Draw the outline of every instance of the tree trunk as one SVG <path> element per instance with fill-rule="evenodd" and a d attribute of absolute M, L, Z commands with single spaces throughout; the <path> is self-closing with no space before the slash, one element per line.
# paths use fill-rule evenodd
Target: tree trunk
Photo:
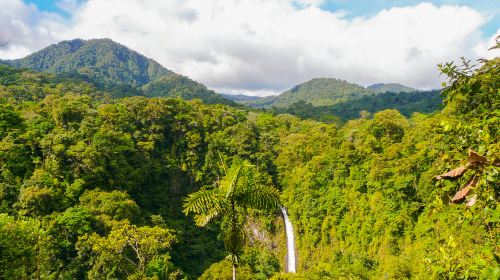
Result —
<path fill-rule="evenodd" d="M 237 265 L 233 264 L 232 269 L 232 276 L 233 280 L 236 280 L 236 266 Z"/>

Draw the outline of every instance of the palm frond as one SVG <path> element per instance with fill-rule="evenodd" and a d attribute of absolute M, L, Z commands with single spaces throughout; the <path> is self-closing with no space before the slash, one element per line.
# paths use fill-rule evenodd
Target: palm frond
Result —
<path fill-rule="evenodd" d="M 247 185 L 244 192 L 240 193 L 238 198 L 240 202 L 243 207 L 251 208 L 261 210 L 271 210 L 278 207 L 280 203 L 280 199 L 279 192 L 276 188 L 268 186 L 260 185 Z"/>
<path fill-rule="evenodd" d="M 183 211 L 187 216 L 190 212 L 201 215 L 205 215 L 209 214 L 213 216 L 214 212 L 221 212 L 225 207 L 224 199 L 225 200 L 224 196 L 219 189 L 212 189 L 208 190 L 201 190 L 197 192 L 191 194 L 185 199 L 183 207 Z"/>
<path fill-rule="evenodd" d="M 247 160 L 243 160 L 236 158 L 233 162 L 231 166 L 224 177 L 221 181 L 219 186 L 223 191 L 227 197 L 234 194 L 238 187 L 242 184 L 248 183 L 246 181 L 253 179 L 254 175 L 254 166 Z"/>
<path fill-rule="evenodd" d="M 213 209 L 207 213 L 203 214 L 197 214 L 194 219 L 197 226 L 203 227 L 204 226 L 214 218 L 220 215 L 222 211 L 218 211 L 215 209 Z"/>
<path fill-rule="evenodd" d="M 233 194 L 234 190 L 237 185 L 240 178 L 240 173 L 244 168 L 243 161 L 242 161 L 238 159 L 234 159 L 233 163 L 229 169 L 228 169 L 226 174 L 220 182 L 219 187 L 226 197 L 228 197 Z"/>

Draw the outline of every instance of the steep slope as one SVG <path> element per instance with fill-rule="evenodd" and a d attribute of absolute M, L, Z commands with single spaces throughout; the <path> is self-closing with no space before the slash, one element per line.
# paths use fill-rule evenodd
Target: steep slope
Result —
<path fill-rule="evenodd" d="M 368 86 L 367 89 L 373 90 L 378 93 L 392 92 L 396 93 L 403 92 L 413 92 L 418 91 L 417 89 L 413 88 L 397 83 L 379 83 Z"/>
<path fill-rule="evenodd" d="M 314 106 L 325 106 L 347 101 L 352 99 L 371 94 L 374 94 L 374 92 L 363 87 L 343 80 L 331 78 L 316 78 L 296 86 L 289 90 L 277 96 L 268 97 L 254 101 L 242 102 L 245 104 L 254 107 L 272 107 L 285 108 L 298 101 L 304 101 L 310 103 Z"/>
<path fill-rule="evenodd" d="M 207 104 L 224 104 L 234 106 L 238 105 L 233 101 L 225 98 L 221 95 L 213 91 L 208 89 L 202 84 L 193 81 L 185 76 L 175 74 L 171 75 L 165 75 L 145 85 L 141 88 L 145 97 L 179 97 L 186 100 L 200 99 Z"/>
<path fill-rule="evenodd" d="M 165 68 L 158 63 L 128 48 L 109 39 L 95 39 L 89 40 L 76 39 L 68 41 L 63 41 L 43 49 L 24 58 L 16 60 L 8 61 L 8 63 L 14 66 L 32 69 L 38 71 L 44 71 L 54 73 L 78 73 L 94 79 L 110 83 L 119 84 L 128 84 L 138 87 L 142 86 L 162 76 L 175 74 L 173 72 Z"/>
<path fill-rule="evenodd" d="M 95 39 L 89 40 L 76 39 L 68 41 L 64 41 L 50 46 L 21 59 L 2 61 L 12 66 L 58 74 L 75 75 L 85 77 L 101 85 L 106 89 L 124 86 L 130 86 L 141 91 L 143 95 L 148 96 L 180 97 L 186 99 L 198 98 L 207 103 L 220 103 L 234 105 L 235 103 L 208 89 L 203 85 L 181 75 L 172 72 L 155 61 L 144 56 L 124 46 L 109 39 Z"/>

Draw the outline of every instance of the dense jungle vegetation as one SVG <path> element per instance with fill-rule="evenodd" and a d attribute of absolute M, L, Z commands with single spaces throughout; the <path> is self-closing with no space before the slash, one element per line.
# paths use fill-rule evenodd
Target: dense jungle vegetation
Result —
<path fill-rule="evenodd" d="M 310 103 L 314 106 L 326 106 L 350 100 L 367 95 L 375 94 L 376 92 L 358 85 L 343 80 L 332 78 L 316 78 L 298 85 L 276 96 L 270 96 L 255 100 L 245 100 L 240 102 L 251 107 L 268 108 L 272 107 L 285 108 L 301 100 Z"/>
<path fill-rule="evenodd" d="M 386 92 L 375 95 L 367 95 L 328 106 L 317 106 L 302 100 L 296 102 L 285 108 L 280 108 L 274 107 L 269 110 L 276 114 L 291 114 L 299 117 L 303 119 L 311 119 L 323 122 L 334 122 L 341 123 L 361 117 L 360 112 L 365 112 L 362 114 L 374 113 L 388 109 L 395 109 L 405 116 L 410 117 L 414 112 L 423 113 L 432 113 L 438 111 L 442 108 L 442 99 L 439 91 L 415 91 L 411 92 Z"/>
<path fill-rule="evenodd" d="M 138 96 L 155 97 L 179 97 L 186 100 L 200 99 L 207 104 L 217 104 L 236 105 L 233 101 L 226 99 L 203 85 L 184 76 L 178 74 L 164 67 L 157 62 L 109 39 L 95 39 L 89 40 L 75 39 L 51 45 L 22 59 L 0 61 L 0 63 L 23 68 L 68 76 L 89 81 L 107 92 L 114 97 Z"/>
<path fill-rule="evenodd" d="M 398 84 L 375 84 L 366 88 L 342 80 L 331 78 L 316 78 L 296 86 L 276 96 L 260 97 L 240 95 L 222 95 L 226 98 L 253 108 L 259 108 L 277 114 L 291 114 L 304 119 L 310 119 L 325 122 L 334 122 L 341 124 L 348 120 L 360 118 L 360 112 L 365 111 L 369 113 L 375 113 L 387 109 L 396 109 L 408 118 L 414 113 L 431 113 L 441 110 L 443 101 L 438 90 L 420 91 Z"/>
<path fill-rule="evenodd" d="M 367 87 L 367 89 L 369 89 L 379 93 L 393 92 L 413 92 L 418 91 L 417 89 L 402 85 L 403 84 L 393 83 L 376 83 L 378 84 L 373 84 Z"/>
<path fill-rule="evenodd" d="M 443 94 L 446 103 L 441 111 L 430 114 L 415 113 L 407 117 L 393 109 L 368 114 L 342 125 L 303 120 L 293 116 L 254 112 L 219 104 L 207 105 L 198 100 L 186 101 L 176 98 L 134 96 L 117 99 L 89 80 L 0 66 L 0 279 L 197 279 L 231 279 L 231 263 L 224 248 L 224 220 L 217 220 L 197 228 L 192 214 L 186 215 L 182 212 L 186 197 L 198 191 L 216 190 L 225 179 L 226 168 L 242 161 L 252 167 L 252 180 L 281 190 L 281 202 L 287 207 L 296 232 L 298 259 L 298 274 L 283 274 L 285 250 L 282 220 L 278 209 L 251 210 L 241 206 L 246 219 L 242 227 L 246 242 L 238 262 L 238 279 L 496 279 L 500 277 L 498 240 L 500 215 L 499 196 L 500 58 L 494 58 L 476 67 L 449 63 L 440 66 L 449 79 Z"/>

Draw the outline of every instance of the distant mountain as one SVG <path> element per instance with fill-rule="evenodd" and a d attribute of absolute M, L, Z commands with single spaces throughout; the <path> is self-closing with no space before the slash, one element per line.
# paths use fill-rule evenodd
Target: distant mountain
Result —
<path fill-rule="evenodd" d="M 324 106 L 314 106 L 310 103 L 303 101 L 299 101 L 285 108 L 273 108 L 272 111 L 278 114 L 290 114 L 298 116 L 304 119 L 312 119 L 325 122 L 340 122 L 349 120 L 359 118 L 361 111 L 366 111 L 370 113 L 375 113 L 387 109 L 396 109 L 404 115 L 410 117 L 414 112 L 425 113 L 431 113 L 442 109 L 443 103 L 439 90 L 425 91 L 401 92 L 397 93 L 391 92 L 387 92 L 375 95 L 367 95 L 360 98 L 350 100 L 332 105 Z"/>
<path fill-rule="evenodd" d="M 235 103 L 208 89 L 203 85 L 167 69 L 155 61 L 144 56 L 124 46 L 109 39 L 95 39 L 89 40 L 76 39 L 68 41 L 64 41 L 47 47 L 22 59 L 2 61 L 12 66 L 51 73 L 82 76 L 101 84 L 106 88 L 115 88 L 119 86 L 130 86 L 140 91 L 144 96 L 180 97 L 184 99 L 198 98 L 207 103 L 219 103 L 235 105 Z"/>
<path fill-rule="evenodd" d="M 323 106 L 332 105 L 361 97 L 362 96 L 374 94 L 376 92 L 366 89 L 361 86 L 343 80 L 331 78 L 316 78 L 296 86 L 291 89 L 280 94 L 281 95 L 262 98 L 257 100 L 241 102 L 242 103 L 252 107 L 258 107 L 271 108 L 269 107 L 285 108 L 299 101 L 304 101 L 310 103 L 314 106 Z"/>
<path fill-rule="evenodd" d="M 417 89 L 406 86 L 401 84 L 395 83 L 379 83 L 368 86 L 367 89 L 373 90 L 378 93 L 393 92 L 393 93 L 406 92 L 414 92 L 418 91 Z"/>
<path fill-rule="evenodd" d="M 109 39 L 95 39 L 89 40 L 76 39 L 68 41 L 64 41 L 49 46 L 24 58 L 15 60 L 7 61 L 13 66 L 31 69 L 37 71 L 43 71 L 53 73 L 78 73 L 97 80 L 117 84 L 128 84 L 137 87 L 142 86 L 162 76 L 175 74 L 158 63 L 128 48 Z"/>
<path fill-rule="evenodd" d="M 414 112 L 427 113 L 438 111 L 442 106 L 442 99 L 439 91 L 420 91 L 397 83 L 382 84 L 375 84 L 366 88 L 358 85 L 334 78 L 317 78 L 296 86 L 280 95 L 258 98 L 240 95 L 231 100 L 252 107 L 269 109 L 276 114 L 291 114 L 306 119 L 312 119 L 325 122 L 341 122 L 358 118 L 361 111 L 373 113 L 387 109 L 396 109 L 409 118 Z"/>
<path fill-rule="evenodd" d="M 224 98 L 235 101 L 235 102 L 254 101 L 259 100 L 264 98 L 265 97 L 256 96 L 252 96 L 241 94 L 221 94 Z"/>

